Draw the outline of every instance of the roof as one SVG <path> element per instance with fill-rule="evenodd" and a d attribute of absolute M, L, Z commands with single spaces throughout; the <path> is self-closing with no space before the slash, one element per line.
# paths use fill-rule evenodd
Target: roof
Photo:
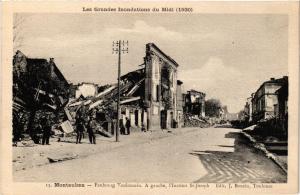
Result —
<path fill-rule="evenodd" d="M 277 79 L 271 78 L 270 80 L 266 81 L 260 85 L 260 86 L 256 91 L 254 95 L 255 97 L 257 93 L 263 86 L 270 84 L 278 84 L 283 85 L 288 82 L 288 76 L 284 76 L 281 78 Z"/>
<path fill-rule="evenodd" d="M 193 89 L 190 90 L 186 92 L 191 93 L 195 93 L 203 95 L 207 95 L 205 93 L 198 91 L 197 91 Z"/>
<path fill-rule="evenodd" d="M 122 80 L 126 78 L 126 79 L 131 80 L 135 82 L 139 81 L 140 80 L 145 76 L 144 73 L 144 68 L 142 68 L 126 73 L 127 74 L 123 75 L 120 77 L 121 79 Z"/>
<path fill-rule="evenodd" d="M 54 71 L 56 75 L 59 79 L 60 80 L 64 82 L 66 82 L 64 83 L 68 85 L 68 83 L 64 76 L 63 75 L 54 62 L 52 63 L 54 64 L 52 64 L 54 68 Z"/>
<path fill-rule="evenodd" d="M 155 49 L 161 53 L 163 55 L 177 67 L 179 66 L 177 62 L 169 56 L 166 54 L 161 50 L 153 43 L 149 43 L 145 46 L 156 48 Z"/>
<path fill-rule="evenodd" d="M 30 65 L 35 65 L 40 64 L 47 63 L 47 60 L 46 59 L 32 58 L 26 58 L 27 64 L 27 65 L 32 66 Z"/>
<path fill-rule="evenodd" d="M 27 63 L 28 67 L 33 67 L 38 66 L 36 67 L 42 68 L 44 67 L 39 67 L 42 64 L 46 64 L 47 66 L 51 64 L 53 65 L 53 70 L 55 74 L 59 80 L 65 82 L 65 84 L 68 84 L 67 80 L 65 78 L 61 72 L 58 68 L 53 60 L 53 58 L 50 58 L 50 59 L 49 63 L 46 59 L 38 58 L 26 58 Z"/>

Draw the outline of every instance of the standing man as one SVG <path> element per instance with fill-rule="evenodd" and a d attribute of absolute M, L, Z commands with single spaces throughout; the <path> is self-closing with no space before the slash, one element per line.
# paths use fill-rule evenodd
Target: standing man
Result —
<path fill-rule="evenodd" d="M 17 146 L 18 141 L 19 142 L 22 135 L 22 133 L 23 125 L 21 121 L 21 116 L 22 118 L 21 114 L 15 113 L 14 111 L 13 116 L 13 146 Z"/>
<path fill-rule="evenodd" d="M 120 133 L 121 135 L 125 135 L 125 128 L 123 123 L 123 119 L 120 119 L 119 128 L 120 126 Z"/>
<path fill-rule="evenodd" d="M 42 145 L 46 145 L 44 144 L 50 145 L 49 142 L 49 141 L 51 134 L 51 126 L 49 120 L 45 117 L 44 116 L 41 120 L 41 125 L 43 130 Z"/>
<path fill-rule="evenodd" d="M 127 135 L 129 135 L 130 134 L 130 130 L 131 124 L 129 119 L 128 118 L 127 116 L 126 118 L 126 124 L 125 124 L 127 131 Z"/>
<path fill-rule="evenodd" d="M 85 131 L 84 121 L 81 119 L 79 119 L 75 122 L 77 123 L 76 128 L 77 135 L 76 140 L 76 144 L 79 144 L 77 143 L 81 144 L 81 140 L 83 136 L 83 132 Z"/>
<path fill-rule="evenodd" d="M 95 132 L 96 126 L 95 116 L 91 116 L 93 117 L 90 117 L 89 122 L 88 120 L 87 131 L 89 136 L 89 140 L 91 144 L 96 144 Z"/>

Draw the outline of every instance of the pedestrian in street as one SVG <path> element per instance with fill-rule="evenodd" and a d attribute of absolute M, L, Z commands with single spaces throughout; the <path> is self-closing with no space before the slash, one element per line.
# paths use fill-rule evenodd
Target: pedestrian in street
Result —
<path fill-rule="evenodd" d="M 14 113 L 13 116 L 13 146 L 17 146 L 19 144 L 16 144 L 20 141 L 22 134 L 23 125 L 20 118 L 21 118 L 20 114 L 16 113 Z"/>
<path fill-rule="evenodd" d="M 43 128 L 41 122 L 37 124 L 35 128 L 33 128 L 33 130 L 31 132 L 31 137 L 34 143 L 36 144 L 40 144 L 41 142 L 41 138 L 42 138 L 44 133 Z M 39 136 L 42 134 L 42 137 Z"/>
<path fill-rule="evenodd" d="M 144 124 L 141 125 L 141 130 L 142 132 L 146 132 L 146 130 Z"/>
<path fill-rule="evenodd" d="M 126 121 L 125 125 L 127 130 L 127 135 L 130 135 L 130 129 L 131 125 L 130 121 L 126 116 Z"/>
<path fill-rule="evenodd" d="M 42 145 L 46 145 L 44 144 L 50 145 L 49 142 L 49 141 L 51 134 L 51 126 L 49 120 L 48 121 L 47 117 L 43 117 L 41 120 L 41 124 L 43 131 L 42 141 Z"/>
<path fill-rule="evenodd" d="M 90 144 L 96 144 L 96 139 L 95 135 L 96 125 L 95 117 L 93 116 L 91 117 L 90 118 L 88 122 L 87 129 L 87 130 L 89 137 Z"/>
<path fill-rule="evenodd" d="M 76 138 L 76 144 L 79 144 L 77 143 L 81 144 L 81 140 L 83 136 L 83 132 L 85 131 L 85 127 L 84 122 L 83 120 L 79 119 L 76 126 L 77 137 Z"/>
<path fill-rule="evenodd" d="M 82 102 L 78 109 L 77 108 L 76 115 L 76 120 L 80 121 L 82 124 L 84 128 L 85 128 L 88 122 L 86 119 L 88 118 L 86 111 L 86 109 L 83 102 Z M 81 139 L 79 140 L 84 139 L 84 132 L 83 130 L 81 134 Z"/>
<path fill-rule="evenodd" d="M 120 128 L 120 133 L 121 135 L 125 135 L 125 128 L 123 123 L 123 119 L 121 119 L 119 124 Z"/>

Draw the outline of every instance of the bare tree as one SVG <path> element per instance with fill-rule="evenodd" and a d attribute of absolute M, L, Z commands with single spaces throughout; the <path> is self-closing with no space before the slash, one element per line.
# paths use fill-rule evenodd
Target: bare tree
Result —
<path fill-rule="evenodd" d="M 25 20 L 25 17 L 19 14 L 14 14 L 13 21 L 13 48 L 14 52 L 15 52 L 20 49 L 23 45 L 23 35 L 22 37 L 23 24 Z"/>

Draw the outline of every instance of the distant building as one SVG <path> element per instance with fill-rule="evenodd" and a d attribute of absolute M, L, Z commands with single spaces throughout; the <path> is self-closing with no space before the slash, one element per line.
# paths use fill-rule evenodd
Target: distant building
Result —
<path fill-rule="evenodd" d="M 282 87 L 275 92 L 278 98 L 278 103 L 274 105 L 275 116 L 277 125 L 283 130 L 287 133 L 288 125 L 288 81 L 284 83 Z"/>
<path fill-rule="evenodd" d="M 228 112 L 229 114 L 227 106 L 222 106 L 220 110 L 220 119 L 223 120 L 228 120 Z"/>
<path fill-rule="evenodd" d="M 78 84 L 77 87 L 75 94 L 75 98 L 80 98 L 78 97 L 83 96 L 84 98 L 88 97 L 92 97 L 96 95 L 97 95 L 98 89 L 98 85 L 97 85 L 93 83 L 88 83 L 85 82 Z"/>
<path fill-rule="evenodd" d="M 194 90 L 190 90 L 189 92 L 188 90 L 186 95 L 185 93 L 184 106 L 184 111 L 187 113 L 201 117 L 205 117 L 205 98 L 206 94 L 205 93 Z"/>
<path fill-rule="evenodd" d="M 252 97 L 248 97 L 250 98 L 247 98 L 247 101 L 244 108 L 245 116 L 245 120 L 248 122 L 252 122 Z"/>
<path fill-rule="evenodd" d="M 275 112 L 274 105 L 278 104 L 278 96 L 276 93 L 276 91 L 286 84 L 288 82 L 288 78 L 289 77 L 285 76 L 283 78 L 277 79 L 272 78 L 269 80 L 263 83 L 259 88 L 254 94 L 251 103 L 252 101 L 252 114 L 253 120 L 254 122 L 258 121 L 262 119 L 267 119 L 275 117 Z"/>
<path fill-rule="evenodd" d="M 238 115 L 239 117 L 238 113 L 228 113 L 227 116 L 227 120 L 230 121 L 238 120 Z"/>

